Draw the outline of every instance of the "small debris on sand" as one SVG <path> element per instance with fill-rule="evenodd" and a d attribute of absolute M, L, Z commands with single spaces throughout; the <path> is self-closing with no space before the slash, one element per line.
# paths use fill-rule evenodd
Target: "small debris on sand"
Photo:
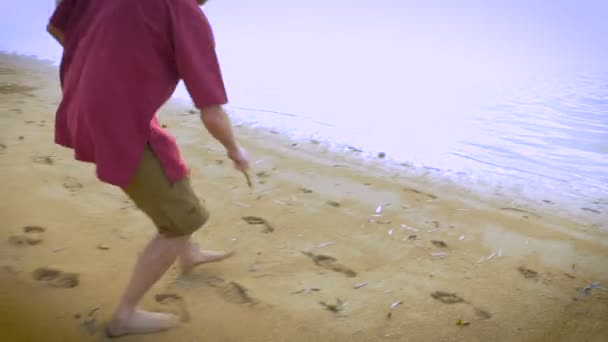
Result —
<path fill-rule="evenodd" d="M 368 285 L 368 283 L 359 283 L 361 284 L 357 284 L 352 288 L 356 289 L 359 289 L 364 287 Z"/>
<path fill-rule="evenodd" d="M 390 205 L 390 203 L 386 203 L 388 204 L 384 204 L 377 206 L 377 207 L 375 211 L 376 214 L 380 214 L 383 210 L 383 208 Z"/>
<path fill-rule="evenodd" d="M 385 220 L 378 220 L 370 219 L 369 218 L 368 223 L 383 224 L 381 225 L 391 224 L 392 222 L 393 221 Z"/>
<path fill-rule="evenodd" d="M 317 248 L 320 248 L 330 246 L 336 244 L 336 242 L 334 241 L 328 241 L 330 242 L 325 242 L 318 245 Z"/>
<path fill-rule="evenodd" d="M 389 320 L 392 316 L 393 310 L 397 307 L 403 303 L 403 301 L 399 301 L 392 303 L 392 304 L 390 308 L 388 315 L 387 313 L 387 318 L 389 318 Z"/>
<path fill-rule="evenodd" d="M 299 290 L 291 293 L 292 295 L 294 294 L 307 293 L 314 292 L 318 292 L 322 290 L 319 288 L 307 288 L 305 289 Z"/>
<path fill-rule="evenodd" d="M 410 227 L 404 224 L 401 224 L 401 227 L 408 230 L 416 232 L 420 231 L 419 230 L 415 228 Z"/>
<path fill-rule="evenodd" d="M 97 247 L 97 249 L 102 250 L 108 250 L 111 248 L 108 245 L 104 244 L 99 244 Z"/>
<path fill-rule="evenodd" d="M 319 304 L 323 306 L 326 310 L 336 313 L 342 311 L 344 304 L 344 303 L 340 298 L 336 298 L 336 303 L 334 304 L 327 303 L 323 301 L 320 301 Z"/>
<path fill-rule="evenodd" d="M 439 252 L 437 253 L 433 253 L 430 255 L 437 258 L 441 258 L 442 259 L 447 257 L 451 254 L 444 252 Z"/>
<path fill-rule="evenodd" d="M 457 327 L 458 326 L 464 326 L 462 327 L 470 325 L 470 322 L 462 320 L 463 319 L 461 319 L 456 322 Z"/>

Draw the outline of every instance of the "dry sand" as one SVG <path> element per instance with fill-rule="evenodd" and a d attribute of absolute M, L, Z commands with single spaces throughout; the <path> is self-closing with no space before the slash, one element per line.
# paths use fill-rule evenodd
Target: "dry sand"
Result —
<path fill-rule="evenodd" d="M 581 290 L 594 281 L 608 286 L 608 240 L 605 232 L 593 225 L 546 212 L 510 207 L 508 199 L 493 201 L 481 200 L 474 193 L 409 175 L 406 168 L 400 172 L 387 171 L 379 161 L 358 161 L 348 155 L 333 154 L 320 144 L 293 142 L 269 131 L 242 126 L 235 129 L 252 155 L 254 190 L 248 189 L 242 175 L 234 171 L 219 145 L 210 138 L 188 106 L 173 101 L 164 107 L 160 117 L 177 140 L 192 170 L 195 189 L 205 200 L 213 216 L 208 225 L 193 237 L 205 248 L 235 250 L 237 255 L 221 263 L 203 266 L 187 277 L 179 277 L 175 268 L 145 298 L 145 308 L 186 313 L 182 327 L 159 335 L 125 337 L 126 341 L 608 341 L 608 291 L 600 289 Z M 70 151 L 53 144 L 53 119 L 60 96 L 56 68 L 47 63 L 11 55 L 0 55 L 0 176 L 2 180 L 0 210 L 0 341 L 104 341 L 101 329 L 128 278 L 135 257 L 155 231 L 150 221 L 117 189 L 97 181 L 92 166 L 74 161 Z M 244 222 L 244 216 L 262 217 L 272 227 Z M 182 297 L 156 302 L 155 295 L 168 293 Z M 375 217 L 377 206 L 390 203 Z"/>

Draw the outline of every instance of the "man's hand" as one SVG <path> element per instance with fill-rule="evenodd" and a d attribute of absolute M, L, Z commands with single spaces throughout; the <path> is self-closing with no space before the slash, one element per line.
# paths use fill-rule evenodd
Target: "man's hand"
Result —
<path fill-rule="evenodd" d="M 247 153 L 246 150 L 239 146 L 235 149 L 230 151 L 228 151 L 228 156 L 234 163 L 235 168 L 240 171 L 243 172 L 247 171 L 249 168 L 249 158 Z"/>
<path fill-rule="evenodd" d="M 201 118 L 205 126 L 212 136 L 220 142 L 226 149 L 228 153 L 228 157 L 233 161 L 237 170 L 244 172 L 249 168 L 249 159 L 246 151 L 241 147 L 239 145 L 234 136 L 230 120 L 221 105 L 213 105 L 201 109 Z"/>

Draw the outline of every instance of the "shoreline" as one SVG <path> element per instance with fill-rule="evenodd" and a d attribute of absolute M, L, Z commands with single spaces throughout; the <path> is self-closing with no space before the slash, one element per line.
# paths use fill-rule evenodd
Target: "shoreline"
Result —
<path fill-rule="evenodd" d="M 597 289 L 581 290 L 595 282 L 608 284 L 608 240 L 605 232 L 579 219 L 511 204 L 509 200 L 486 199 L 472 191 L 439 181 L 434 177 L 400 172 L 387 168 L 385 161 L 335 153 L 325 145 L 294 140 L 266 129 L 237 125 L 235 132 L 252 156 L 254 189 L 250 192 L 240 174 L 233 171 L 219 144 L 211 140 L 187 103 L 172 100 L 163 107 L 158 117 L 176 139 L 193 174 L 193 185 L 211 211 L 211 222 L 193 237 L 207 248 L 237 250 L 236 256 L 222 263 L 199 268 L 191 277 L 177 277 L 174 270 L 146 297 L 145 305 L 175 310 L 175 303 L 154 303 L 154 294 L 172 292 L 184 298 L 192 320 L 178 329 L 146 339 L 192 340 L 205 335 L 225 341 L 250 340 L 306 341 L 314 338 L 331 341 L 411 340 L 422 341 L 520 340 L 526 341 L 582 340 L 599 341 L 608 336 L 608 291 Z M 0 230 L 0 264 L 0 325 L 14 327 L 0 333 L 16 339 L 62 338 L 69 341 L 100 340 L 100 325 L 108 315 L 129 273 L 136 254 L 154 232 L 149 221 L 119 191 L 96 180 L 92 166 L 74 161 L 69 151 L 52 144 L 52 121 L 60 93 L 56 69 L 46 62 L 0 53 L 0 79 L 8 85 L 0 89 L 1 107 L 0 173 L 5 183 L 0 211 L 6 227 Z M 38 267 L 55 267 L 67 273 L 79 273 L 79 286 L 64 288 L 31 277 Z M 258 216 L 272 223 L 273 233 L 242 221 L 242 216 Z M 45 231 L 30 235 L 21 229 L 26 226 L 41 226 Z M 320 302 L 340 308 L 337 313 L 327 310 Z M 18 236 L 25 239 L 22 245 L 14 244 Z M 313 255 L 330 256 L 322 262 Z M 245 297 L 237 288 L 247 288 Z M 459 320 L 471 323 L 458 327 Z"/>
<path fill-rule="evenodd" d="M 296 143 L 300 144 L 309 143 L 316 146 L 310 146 L 311 151 L 316 150 L 344 157 L 346 161 L 364 167 L 370 163 L 375 167 L 383 167 L 388 174 L 404 173 L 403 177 L 425 178 L 430 182 L 439 182 L 443 186 L 452 187 L 465 192 L 481 201 L 503 202 L 516 207 L 541 213 L 556 214 L 566 220 L 579 221 L 582 225 L 608 232 L 608 184 L 604 190 L 601 181 L 594 179 L 599 185 L 590 186 L 596 190 L 585 193 L 578 192 L 574 194 L 561 188 L 559 194 L 554 193 L 547 194 L 547 190 L 560 188 L 560 183 L 545 184 L 530 191 L 526 189 L 535 181 L 521 177 L 518 183 L 504 183 L 504 179 L 512 176 L 503 174 L 498 182 L 464 171 L 455 171 L 448 169 L 440 169 L 440 165 L 428 165 L 395 158 L 378 149 L 372 151 L 346 142 L 332 142 L 317 136 L 307 136 L 300 133 L 289 132 L 279 127 L 270 129 L 266 124 L 258 125 L 258 121 L 253 121 L 232 115 L 234 125 L 245 126 L 265 135 L 278 135 L 286 136 L 290 144 Z M 311 118 L 270 110 L 244 107 L 228 103 L 225 109 L 231 114 L 238 112 L 261 112 L 274 113 L 294 119 L 309 121 L 325 127 L 329 124 L 315 121 Z M 182 89 L 178 88 L 167 105 L 175 103 L 174 111 L 189 110 L 192 106 L 191 101 L 181 96 L 189 96 L 181 83 Z M 34 55 L 0 50 L 0 55 L 10 55 L 33 59 L 59 68 L 59 61 L 41 58 Z M 523 170 L 537 180 L 544 181 L 551 179 Z M 504 167 L 497 166 L 497 173 L 505 173 Z M 377 156 L 381 153 L 385 154 L 384 159 Z M 483 161 L 475 160 L 479 163 L 488 164 Z M 194 124 L 200 123 L 194 119 Z M 184 94 L 178 95 L 179 90 Z M 563 180 L 561 184 L 568 184 Z M 486 170 L 487 174 L 492 170 Z"/>

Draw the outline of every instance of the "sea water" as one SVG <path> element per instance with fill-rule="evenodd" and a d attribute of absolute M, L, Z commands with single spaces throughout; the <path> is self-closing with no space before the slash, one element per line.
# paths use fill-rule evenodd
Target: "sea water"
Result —
<path fill-rule="evenodd" d="M 362 155 L 372 156 L 383 151 L 390 162 L 435 170 L 440 177 L 451 177 L 482 192 L 502 192 L 508 196 L 551 205 L 557 210 L 588 218 L 593 222 L 608 224 L 608 19 L 608 1 L 470 0 L 391 1 L 292 1 L 264 0 L 239 2 L 211 0 L 204 8 L 213 26 L 218 52 L 230 100 L 229 110 L 235 121 L 279 130 L 296 139 L 314 139 L 328 142 L 337 149 L 348 146 L 363 150 Z M 62 50 L 44 31 L 55 0 L 24 0 L 0 2 L 0 50 L 28 54 L 58 62 Z M 181 83 L 174 96 L 188 100 L 186 88 Z"/>

